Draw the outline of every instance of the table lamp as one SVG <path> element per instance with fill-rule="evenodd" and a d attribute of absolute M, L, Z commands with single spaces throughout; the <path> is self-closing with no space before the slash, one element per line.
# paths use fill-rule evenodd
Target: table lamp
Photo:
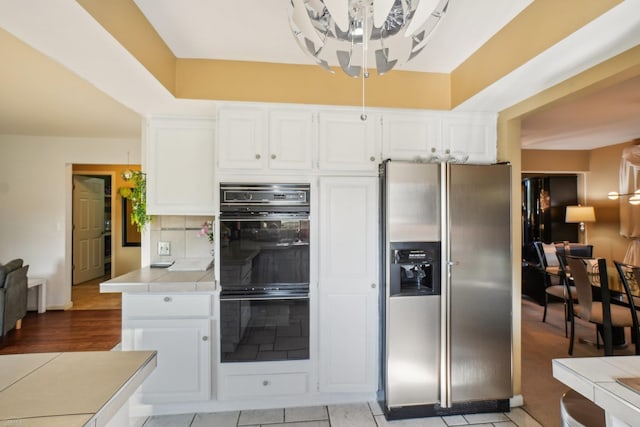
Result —
<path fill-rule="evenodd" d="M 584 232 L 585 228 L 584 222 L 596 222 L 594 208 L 589 206 L 579 206 L 566 206 L 566 214 L 565 223 L 579 223 L 580 225 L 579 231 Z"/>

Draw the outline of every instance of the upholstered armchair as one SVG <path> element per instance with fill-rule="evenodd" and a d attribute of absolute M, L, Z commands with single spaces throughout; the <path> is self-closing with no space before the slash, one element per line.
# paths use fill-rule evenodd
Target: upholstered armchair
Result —
<path fill-rule="evenodd" d="M 27 309 L 27 273 L 29 266 L 23 266 L 23 259 L 15 259 L 4 265 L 0 264 L 0 335 L 4 336 L 7 332 L 15 327 L 17 322 L 21 320 L 26 315 Z"/>

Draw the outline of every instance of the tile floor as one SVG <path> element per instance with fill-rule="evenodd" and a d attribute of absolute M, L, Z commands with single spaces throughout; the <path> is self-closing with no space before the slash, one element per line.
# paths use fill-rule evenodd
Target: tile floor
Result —
<path fill-rule="evenodd" d="M 514 408 L 507 413 L 476 414 L 391 421 L 386 420 L 378 404 L 374 403 L 365 403 L 296 408 L 239 411 L 216 413 L 204 413 L 160 416 L 132 419 L 130 427 L 203 427 L 207 426 L 224 427 L 256 427 L 261 426 L 278 427 L 428 427 L 470 426 L 479 427 L 542 427 L 521 408 Z"/>

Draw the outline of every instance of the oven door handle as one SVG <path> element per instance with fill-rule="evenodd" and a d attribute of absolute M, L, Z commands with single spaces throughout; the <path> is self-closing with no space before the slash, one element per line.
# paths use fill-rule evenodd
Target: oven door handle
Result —
<path fill-rule="evenodd" d="M 284 296 L 276 295 L 272 296 L 266 295 L 261 296 L 250 296 L 234 297 L 230 297 L 220 296 L 220 301 L 246 301 L 267 300 L 298 300 L 309 299 L 309 295 L 303 296 Z"/>
<path fill-rule="evenodd" d="M 233 215 L 227 214 L 220 214 L 220 222 L 231 221 L 247 221 L 251 222 L 260 221 L 295 220 L 310 220 L 309 214 L 273 214 L 265 213 L 263 214 L 258 214 L 250 216 L 246 214 Z"/>

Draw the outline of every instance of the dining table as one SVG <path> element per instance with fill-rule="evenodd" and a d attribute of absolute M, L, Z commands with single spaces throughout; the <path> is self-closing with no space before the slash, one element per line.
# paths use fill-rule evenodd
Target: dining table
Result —
<path fill-rule="evenodd" d="M 604 410 L 607 427 L 615 427 L 640 426 L 640 356 L 612 356 L 607 357 L 593 357 L 561 358 L 552 360 L 553 377 L 563 383 L 600 407 Z"/>

